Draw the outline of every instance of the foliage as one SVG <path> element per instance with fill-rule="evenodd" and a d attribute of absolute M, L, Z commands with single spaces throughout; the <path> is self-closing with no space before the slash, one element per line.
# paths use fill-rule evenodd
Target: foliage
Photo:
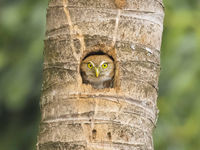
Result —
<path fill-rule="evenodd" d="M 160 110 L 159 118 L 156 130 L 154 135 L 155 149 L 160 150 L 197 150 L 200 146 L 200 121 L 199 117 L 200 113 L 200 93 L 199 95 L 200 87 L 200 62 L 199 64 L 200 56 L 200 43 L 199 45 L 200 37 L 200 10 L 200 1 L 178 0 L 169 0 L 165 2 L 166 9 L 165 12 L 165 17 L 163 39 L 162 47 L 161 52 L 161 64 L 162 68 L 161 73 L 159 87 L 160 88 L 159 93 L 158 106 Z"/>
<path fill-rule="evenodd" d="M 45 16 L 47 4 L 47 1 L 34 0 L 8 0 L 0 2 L 0 150 L 30 150 L 35 146 L 37 131 L 38 133 L 39 111 L 39 101 L 42 76 L 42 63 L 43 43 L 45 28 Z"/>
<path fill-rule="evenodd" d="M 0 3 L 0 149 L 5 150 L 29 150 L 34 149 L 40 116 L 39 111 L 39 103 L 42 75 L 42 62 L 43 42 L 45 30 L 45 19 L 46 9 L 48 0 L 1 0 Z M 200 56 L 200 18 L 200 1 L 196 0 L 165 0 L 165 17 L 163 39 L 161 54 L 161 64 L 162 68 L 160 78 L 158 106 L 160 111 L 157 127 L 154 133 L 155 150 L 196 150 L 200 145 L 200 121 L 199 117 L 200 113 L 200 62 L 199 64 Z"/>

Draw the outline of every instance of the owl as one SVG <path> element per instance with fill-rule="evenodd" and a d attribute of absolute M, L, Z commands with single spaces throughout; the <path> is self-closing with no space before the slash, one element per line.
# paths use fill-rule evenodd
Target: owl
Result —
<path fill-rule="evenodd" d="M 113 60 L 107 55 L 93 55 L 86 57 L 82 62 L 80 67 L 82 79 L 83 79 L 83 83 L 87 84 L 91 84 L 93 88 L 98 89 L 107 88 L 112 87 L 112 84 L 114 76 L 115 66 Z"/>

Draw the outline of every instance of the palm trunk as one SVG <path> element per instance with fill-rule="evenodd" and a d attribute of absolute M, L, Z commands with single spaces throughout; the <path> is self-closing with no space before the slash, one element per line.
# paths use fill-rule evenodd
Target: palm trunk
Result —
<path fill-rule="evenodd" d="M 44 72 L 42 93 L 41 100 L 41 120 L 37 146 L 38 150 L 153 150 L 152 131 L 156 123 L 158 110 L 157 107 L 157 90 L 160 67 L 160 50 L 163 26 L 163 20 L 164 14 L 163 9 L 162 0 L 50 0 L 47 12 L 47 21 L 45 45 L 44 56 Z M 107 89 L 94 89 L 89 85 L 82 84 L 82 79 L 80 73 L 80 64 L 83 58 L 90 52 L 97 52 L 99 50 L 112 56 L 116 65 L 114 84 L 113 88 Z"/>

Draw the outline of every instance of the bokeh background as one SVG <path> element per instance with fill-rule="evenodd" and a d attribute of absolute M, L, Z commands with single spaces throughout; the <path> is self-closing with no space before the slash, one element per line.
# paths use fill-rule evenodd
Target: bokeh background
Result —
<path fill-rule="evenodd" d="M 0 150 L 34 150 L 37 136 L 40 117 L 39 104 L 42 77 L 43 47 L 43 43 L 45 32 L 46 9 L 49 0 L 0 0 Z M 160 112 L 158 122 L 154 134 L 154 138 L 155 150 L 200 150 L 200 0 L 165 0 L 165 16 L 163 38 L 161 53 L 161 64 L 162 68 L 160 77 L 158 105 Z"/>

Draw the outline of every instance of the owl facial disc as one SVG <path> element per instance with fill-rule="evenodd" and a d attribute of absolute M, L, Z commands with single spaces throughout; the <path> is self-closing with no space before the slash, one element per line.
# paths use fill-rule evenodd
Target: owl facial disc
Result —
<path fill-rule="evenodd" d="M 108 87 L 112 87 L 113 80 L 114 76 L 115 66 L 114 61 L 107 55 L 91 55 L 84 59 L 81 63 L 81 74 L 83 81 L 83 83 L 87 84 L 91 84 L 93 88 L 100 89 Z"/>

